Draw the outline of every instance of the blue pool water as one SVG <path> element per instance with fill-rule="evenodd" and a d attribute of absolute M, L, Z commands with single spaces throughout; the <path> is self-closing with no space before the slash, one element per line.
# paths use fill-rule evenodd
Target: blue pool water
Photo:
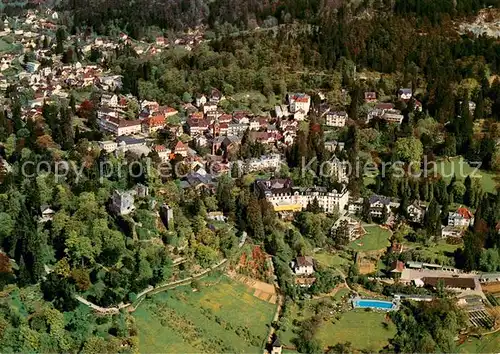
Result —
<path fill-rule="evenodd" d="M 354 301 L 354 307 L 359 308 L 371 308 L 384 310 L 388 310 L 393 309 L 394 305 L 392 302 L 386 301 L 374 300 L 370 300 L 366 299 L 368 300 L 358 300 Z"/>

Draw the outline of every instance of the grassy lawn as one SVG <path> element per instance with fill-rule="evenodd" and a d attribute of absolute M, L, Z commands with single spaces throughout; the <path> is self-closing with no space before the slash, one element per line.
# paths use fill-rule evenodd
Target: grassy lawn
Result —
<path fill-rule="evenodd" d="M 437 163 L 437 170 L 444 178 L 448 182 L 450 181 L 453 173 L 455 174 L 458 180 L 463 180 L 474 172 L 475 168 L 470 166 L 461 158 L 455 158 L 450 160 L 444 160 Z M 471 178 L 479 178 L 482 186 L 485 191 L 490 192 L 494 192 L 498 186 L 500 181 L 500 175 L 494 173 L 480 170 L 476 172 Z"/>
<path fill-rule="evenodd" d="M 158 353 L 163 352 L 258 352 L 265 339 L 275 311 L 275 305 L 263 301 L 253 296 L 245 286 L 234 282 L 223 276 L 213 283 L 202 287 L 201 291 L 193 292 L 190 286 L 181 287 L 158 294 L 144 301 L 134 314 L 139 332 L 139 344 L 140 352 Z"/>
<path fill-rule="evenodd" d="M 321 252 L 314 254 L 314 256 L 315 260 L 319 262 L 321 264 L 327 267 L 334 268 L 343 268 L 349 264 L 350 262 L 348 258 L 346 258 L 342 257 L 340 253 L 336 252 L 334 253 L 330 253 L 325 251 L 321 251 Z M 350 258 L 347 254 L 345 255 Z"/>
<path fill-rule="evenodd" d="M 429 247 L 419 243 L 412 243 L 406 242 L 404 247 L 413 248 L 417 250 L 416 254 L 422 257 L 421 261 L 426 261 L 434 263 L 443 264 L 453 264 L 452 258 L 454 253 L 456 249 L 462 247 L 462 244 L 457 245 L 447 244 L 445 240 L 442 240 L 437 243 L 432 243 Z"/>
<path fill-rule="evenodd" d="M 356 251 L 374 251 L 384 249 L 390 245 L 389 239 L 391 235 L 390 231 L 389 231 L 378 226 L 368 226 L 364 228 L 368 233 L 359 239 L 354 241 L 349 244 L 349 247 Z"/>
<path fill-rule="evenodd" d="M 382 349 L 395 334 L 396 330 L 392 322 L 384 325 L 386 313 L 368 312 L 361 310 L 353 310 L 343 314 L 340 320 L 325 321 L 318 330 L 316 337 L 320 342 L 324 348 L 340 343 L 351 342 L 353 347 L 358 350 L 365 350 L 371 352 L 377 352 Z"/>
<path fill-rule="evenodd" d="M 498 352 L 500 345 L 500 332 L 485 336 L 480 339 L 478 338 L 471 338 L 460 346 L 459 349 L 461 353 L 491 353 Z"/>

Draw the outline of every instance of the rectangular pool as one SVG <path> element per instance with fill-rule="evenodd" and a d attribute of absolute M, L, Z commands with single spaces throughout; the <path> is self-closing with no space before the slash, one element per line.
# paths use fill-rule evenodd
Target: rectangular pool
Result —
<path fill-rule="evenodd" d="M 361 299 L 353 301 L 353 304 L 355 308 L 368 308 L 384 310 L 390 310 L 394 308 L 395 306 L 392 302 L 388 301 L 375 300 L 367 299 Z"/>

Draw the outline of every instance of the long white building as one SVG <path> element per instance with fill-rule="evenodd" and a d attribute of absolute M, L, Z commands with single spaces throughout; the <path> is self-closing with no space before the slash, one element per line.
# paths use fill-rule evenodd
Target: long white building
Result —
<path fill-rule="evenodd" d="M 291 212 L 300 211 L 304 209 L 316 199 L 319 205 L 325 213 L 329 213 L 342 212 L 347 206 L 349 198 L 349 191 L 344 187 L 342 191 L 333 190 L 329 191 L 324 187 L 294 187 L 291 179 L 272 179 L 270 180 L 260 180 L 256 181 L 256 190 L 259 195 L 269 201 L 273 205 L 275 212 Z"/>

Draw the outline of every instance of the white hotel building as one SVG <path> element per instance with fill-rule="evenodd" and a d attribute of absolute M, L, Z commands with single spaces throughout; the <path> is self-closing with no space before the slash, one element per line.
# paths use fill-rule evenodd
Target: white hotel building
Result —
<path fill-rule="evenodd" d="M 349 199 L 349 193 L 344 186 L 342 191 L 333 190 L 329 191 L 323 187 L 294 187 L 291 179 L 272 179 L 270 180 L 260 180 L 256 181 L 256 190 L 260 196 L 265 198 L 273 205 L 275 212 L 294 212 L 303 210 L 316 199 L 319 205 L 325 213 L 329 213 L 342 212 L 347 206 Z"/>

